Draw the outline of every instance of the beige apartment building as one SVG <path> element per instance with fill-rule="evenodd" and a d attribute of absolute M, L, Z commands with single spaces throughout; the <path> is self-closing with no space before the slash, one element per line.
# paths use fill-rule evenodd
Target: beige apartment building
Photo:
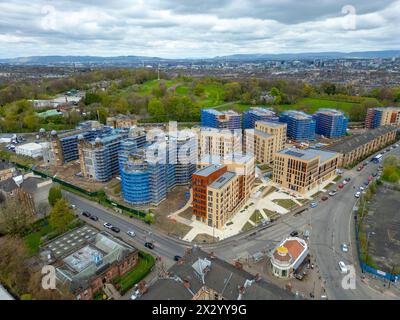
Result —
<path fill-rule="evenodd" d="M 113 129 L 122 128 L 129 128 L 133 126 L 137 125 L 137 119 L 134 118 L 134 116 L 130 116 L 121 114 L 118 115 L 113 117 L 107 117 L 106 121 L 106 125 L 115 128 Z"/>
<path fill-rule="evenodd" d="M 222 158 L 229 154 L 240 152 L 242 149 L 242 137 L 241 130 L 236 132 L 226 129 L 205 128 L 201 128 L 201 130 L 197 130 L 198 142 L 198 149 L 199 159 L 206 155 L 214 155 L 222 157 Z"/>
<path fill-rule="evenodd" d="M 207 162 L 208 157 L 204 157 L 200 164 L 201 169 L 194 174 L 192 179 L 193 187 L 193 213 L 198 221 L 205 223 L 210 226 L 220 229 L 236 214 L 249 198 L 254 184 L 255 174 L 255 168 L 254 157 L 249 155 L 236 155 L 235 157 L 229 156 L 221 160 L 217 157 L 213 157 L 213 163 Z"/>
<path fill-rule="evenodd" d="M 273 181 L 288 189 L 304 194 L 317 187 L 322 183 L 336 175 L 336 169 L 338 168 L 339 154 L 335 152 L 331 152 L 312 149 L 307 149 L 303 150 L 295 148 L 289 148 L 280 151 L 274 154 L 273 169 Z"/>
<path fill-rule="evenodd" d="M 388 125 L 368 130 L 365 133 L 354 135 L 326 148 L 327 150 L 337 152 L 340 154 L 339 162 L 339 166 L 344 167 L 353 166 L 375 152 L 378 151 L 387 145 L 396 141 L 396 136 L 397 128 L 391 125 Z"/>
<path fill-rule="evenodd" d="M 285 148 L 287 125 L 286 123 L 282 123 L 266 121 L 256 121 L 255 125 L 254 134 L 250 131 L 246 131 L 246 143 L 250 140 L 252 135 L 254 135 L 254 145 L 246 144 L 246 151 L 249 145 L 249 151 L 253 150 L 255 160 L 262 164 L 270 164 L 273 160 L 273 154 L 276 152 Z"/>

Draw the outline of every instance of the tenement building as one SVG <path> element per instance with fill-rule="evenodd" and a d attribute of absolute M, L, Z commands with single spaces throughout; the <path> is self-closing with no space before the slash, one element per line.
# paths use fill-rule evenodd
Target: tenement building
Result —
<path fill-rule="evenodd" d="M 397 128 L 390 125 L 388 125 L 369 130 L 364 133 L 351 136 L 347 139 L 341 141 L 326 148 L 327 150 L 336 152 L 340 154 L 339 162 L 339 166 L 346 167 L 354 165 L 358 162 L 361 161 L 373 153 L 381 149 L 385 146 L 396 141 L 396 136 Z"/>
<path fill-rule="evenodd" d="M 331 152 L 312 149 L 301 150 L 296 148 L 289 148 L 280 151 L 274 154 L 273 169 L 273 181 L 288 189 L 304 194 L 313 189 L 330 178 L 335 176 L 339 160 L 339 154 L 335 152 Z"/>

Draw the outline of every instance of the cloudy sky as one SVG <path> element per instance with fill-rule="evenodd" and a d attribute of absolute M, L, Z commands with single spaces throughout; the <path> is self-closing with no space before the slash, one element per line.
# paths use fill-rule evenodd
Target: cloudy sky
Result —
<path fill-rule="evenodd" d="M 400 49 L 400 0 L 217 0 L 82 0 L 78 1 L 66 0 L 0 0 L 0 58 L 4 58 L 37 55 L 100 55 L 104 56 L 127 55 L 142 55 L 172 58 L 183 57 L 205 57 L 241 53 L 287 53 L 329 51 L 354 51 Z"/>

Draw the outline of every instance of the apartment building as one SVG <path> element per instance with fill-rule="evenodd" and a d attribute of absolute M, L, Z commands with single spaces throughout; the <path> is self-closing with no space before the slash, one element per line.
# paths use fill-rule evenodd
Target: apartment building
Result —
<path fill-rule="evenodd" d="M 272 108 L 268 108 L 254 107 L 249 110 L 244 112 L 243 115 L 243 128 L 246 129 L 254 129 L 257 121 L 279 121 L 279 117 L 277 116 L 275 112 Z"/>
<path fill-rule="evenodd" d="M 66 163 L 79 159 L 78 145 L 79 141 L 78 137 L 81 136 L 88 141 L 92 141 L 96 138 L 102 135 L 109 134 L 112 132 L 112 128 L 105 126 L 97 126 L 98 122 L 83 122 L 74 130 L 59 134 L 54 130 L 51 131 L 47 140 L 49 141 L 48 147 L 43 149 L 43 155 L 44 163 L 59 166 L 61 166 Z"/>
<path fill-rule="evenodd" d="M 377 128 L 381 126 L 389 125 L 393 125 L 399 127 L 400 127 L 400 107 L 381 107 L 377 108 L 368 108 L 365 123 L 365 127 L 369 129 L 373 129 Z"/>
<path fill-rule="evenodd" d="M 287 124 L 283 123 L 276 122 L 262 121 L 256 121 L 254 131 L 246 131 L 246 153 L 254 153 L 255 160 L 262 164 L 269 164 L 272 162 L 274 153 L 285 148 L 286 137 L 287 131 Z M 253 138 L 254 143 L 252 144 L 247 142 Z"/>
<path fill-rule="evenodd" d="M 176 157 L 176 185 L 185 185 L 191 183 L 193 173 L 196 171 L 196 167 L 198 160 L 198 139 L 196 134 L 190 130 L 181 130 L 169 135 L 169 143 L 173 145 L 177 152 Z M 171 147 L 170 151 L 174 149 Z"/>
<path fill-rule="evenodd" d="M 198 153 L 200 159 L 207 155 L 216 155 L 222 157 L 222 158 L 229 154 L 234 153 L 239 153 L 242 149 L 242 135 L 241 130 L 234 131 L 228 130 L 224 130 L 212 128 L 202 128 L 197 132 L 198 140 Z"/>
<path fill-rule="evenodd" d="M 315 140 L 316 121 L 314 120 L 312 116 L 300 111 L 290 110 L 291 111 L 286 111 L 280 114 L 279 121 L 287 124 L 287 136 L 291 139 L 297 141 L 302 141 Z"/>
<path fill-rule="evenodd" d="M 120 128 L 129 128 L 133 126 L 137 125 L 137 120 L 132 116 L 125 115 L 121 114 L 118 115 L 113 117 L 107 117 L 106 121 L 106 125 L 111 127 L 115 129 Z"/>
<path fill-rule="evenodd" d="M 249 155 L 233 155 L 222 159 L 217 156 L 213 157 L 210 164 L 209 157 L 205 157 L 199 164 L 202 168 L 195 173 L 192 180 L 193 194 L 193 214 L 197 220 L 219 229 L 223 227 L 239 210 L 249 198 L 254 184 L 255 174 L 255 170 L 254 157 Z"/>
<path fill-rule="evenodd" d="M 321 108 L 312 116 L 316 122 L 316 133 L 324 136 L 328 138 L 338 138 L 346 135 L 347 127 L 349 120 L 342 111 L 340 111 L 333 109 L 325 108 Z"/>
<path fill-rule="evenodd" d="M 364 133 L 351 136 L 337 143 L 330 145 L 326 149 L 340 154 L 339 162 L 339 166 L 344 167 L 352 166 L 361 161 L 373 153 L 381 149 L 385 146 L 396 141 L 396 136 L 397 128 L 391 125 L 385 125 L 387 126 L 382 126 L 375 129 L 368 130 Z"/>
<path fill-rule="evenodd" d="M 288 148 L 274 153 L 273 168 L 273 181 L 288 189 L 304 194 L 317 187 L 326 180 L 335 176 L 339 161 L 339 154 L 335 152 L 317 150 L 313 149 L 307 149 L 303 150 L 295 148 Z"/>
<path fill-rule="evenodd" d="M 218 111 L 214 109 L 201 109 L 201 127 L 207 127 L 221 129 L 228 129 L 232 130 L 237 129 L 241 129 L 242 125 L 242 115 L 232 110 L 222 111 Z"/>
<path fill-rule="evenodd" d="M 127 137 L 127 134 L 115 132 L 109 135 L 98 137 L 93 141 L 86 141 L 82 135 L 78 136 L 79 144 L 78 148 L 81 171 L 83 176 L 101 182 L 106 182 L 119 173 L 119 163 L 118 158 L 121 141 Z"/>

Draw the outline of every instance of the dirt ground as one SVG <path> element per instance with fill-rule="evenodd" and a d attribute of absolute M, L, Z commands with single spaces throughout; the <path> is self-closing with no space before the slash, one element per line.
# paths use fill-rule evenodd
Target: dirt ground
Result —
<path fill-rule="evenodd" d="M 394 267 L 397 274 L 400 270 L 400 217 L 399 213 L 400 197 L 400 191 L 393 190 L 382 186 L 378 188 L 378 189 L 369 206 L 368 215 L 364 217 L 363 229 L 367 232 L 371 232 L 369 239 L 369 248 L 368 253 L 373 257 L 373 261 L 376 263 L 380 270 L 387 272 L 392 272 Z"/>
<path fill-rule="evenodd" d="M 218 241 L 218 238 L 213 237 L 207 234 L 198 234 L 193 240 L 193 242 L 198 243 L 213 243 Z"/>

